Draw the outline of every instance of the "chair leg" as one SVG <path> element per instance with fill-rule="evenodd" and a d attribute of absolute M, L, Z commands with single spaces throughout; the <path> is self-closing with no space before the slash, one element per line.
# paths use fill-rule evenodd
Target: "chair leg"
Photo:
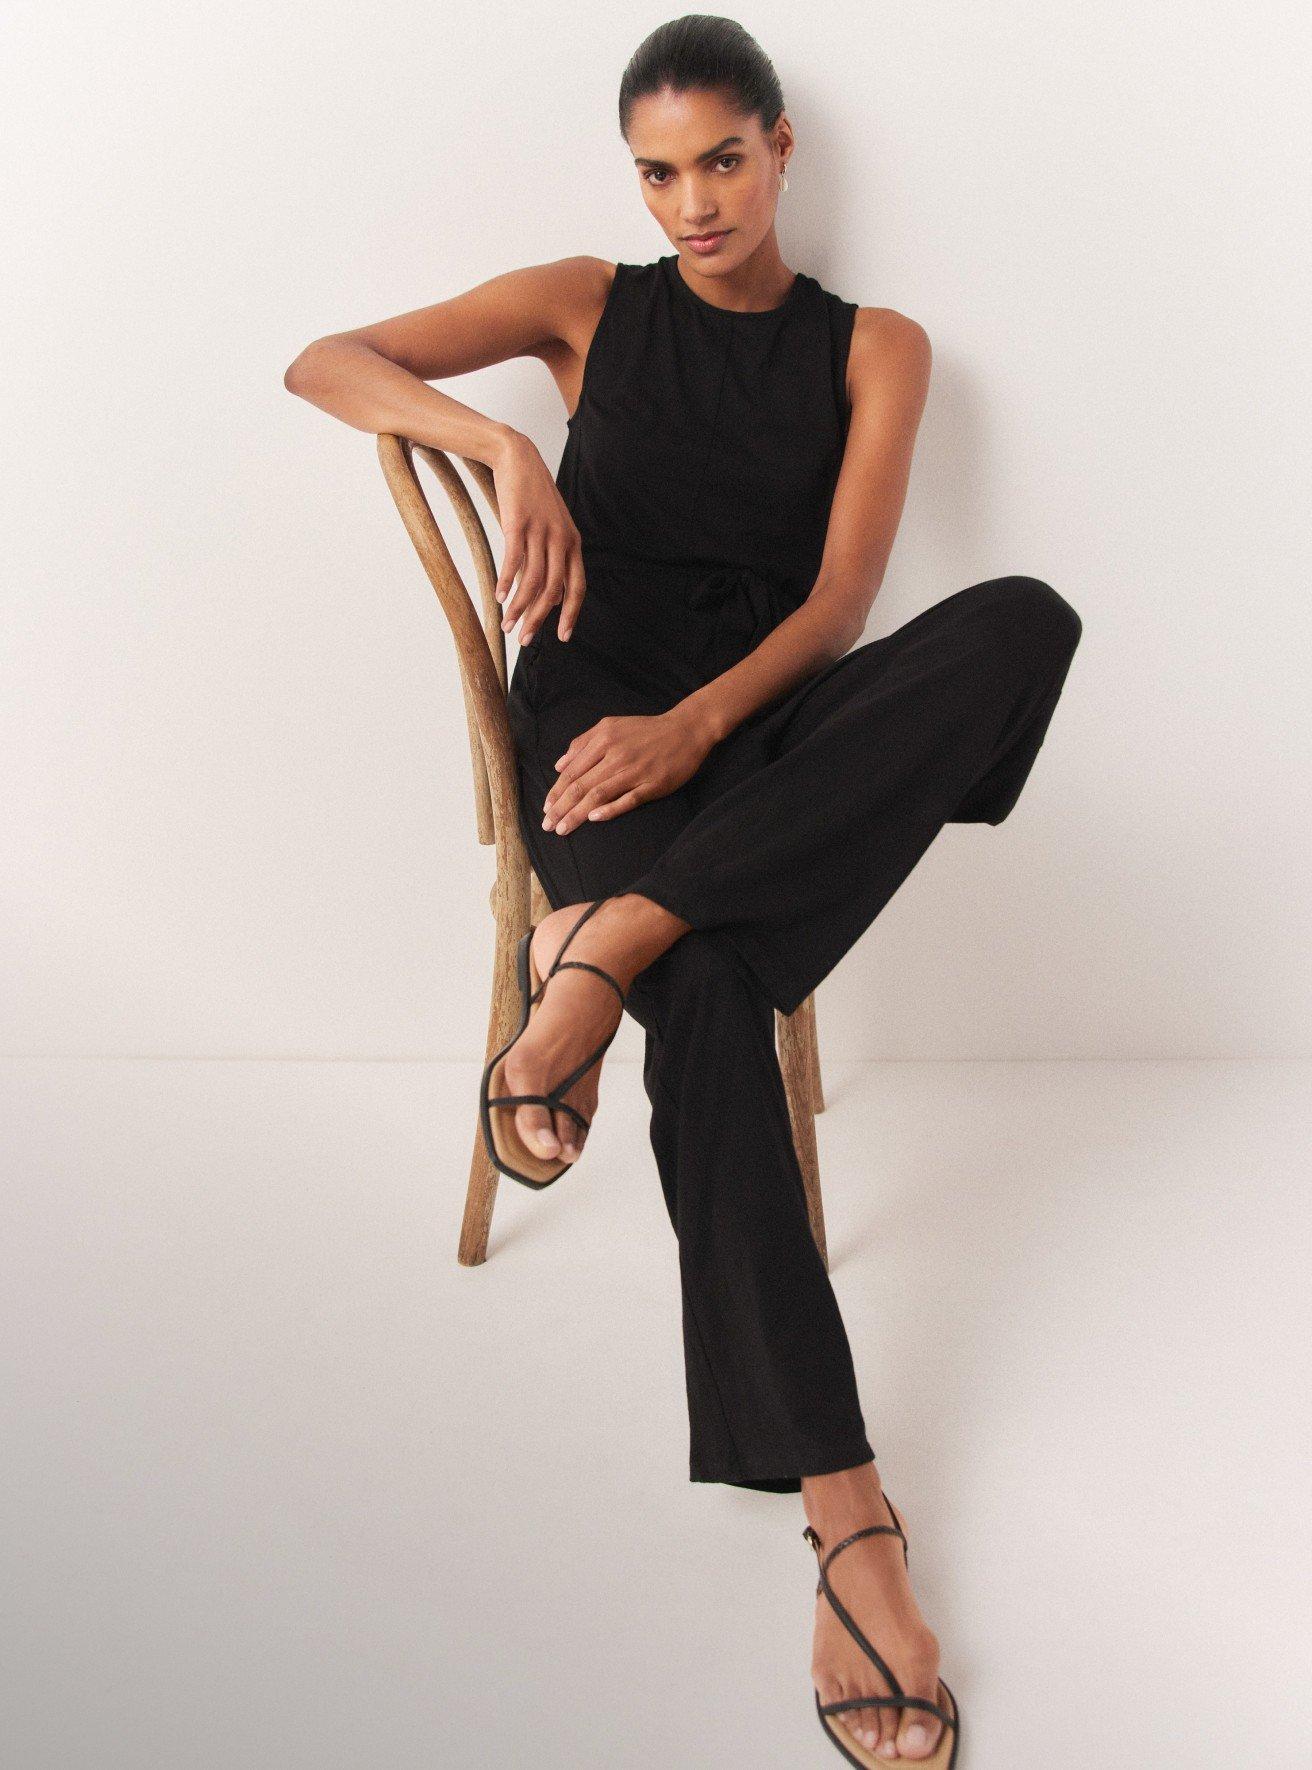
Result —
<path fill-rule="evenodd" d="M 804 1031 L 809 1060 L 808 1064 L 811 1106 L 812 1112 L 817 1114 L 825 1110 L 826 1105 L 820 1061 L 818 1039 L 818 1030 L 815 1008 L 815 998 L 813 992 L 799 1008 L 797 1017 L 804 1020 Z"/>
<path fill-rule="evenodd" d="M 495 884 L 490 895 L 495 923 L 492 997 L 490 1008 L 484 1063 L 511 1039 L 522 1010 L 515 968 L 517 945 L 525 929 L 521 914 L 514 914 L 506 901 L 519 895 L 514 892 L 502 893 Z M 472 1155 L 458 1247 L 459 1264 L 471 1266 L 485 1262 L 489 1236 L 500 1176 L 485 1147 L 481 1127 L 476 1117 Z"/>
<path fill-rule="evenodd" d="M 815 1038 L 813 994 L 790 1017 L 776 1012 L 776 1028 L 781 1070 L 785 1086 L 795 1146 L 802 1175 L 812 1233 L 827 1272 L 828 1258 L 814 1119 L 818 1059 Z"/>

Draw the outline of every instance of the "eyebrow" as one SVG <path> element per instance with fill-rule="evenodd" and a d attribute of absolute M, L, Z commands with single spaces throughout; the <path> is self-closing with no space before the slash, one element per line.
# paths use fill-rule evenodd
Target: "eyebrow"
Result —
<path fill-rule="evenodd" d="M 718 157 L 730 145 L 746 145 L 745 139 L 740 135 L 734 134 L 726 137 L 712 147 L 696 157 L 696 164 Z M 640 167 L 668 168 L 670 163 L 634 155 L 634 164 Z"/>

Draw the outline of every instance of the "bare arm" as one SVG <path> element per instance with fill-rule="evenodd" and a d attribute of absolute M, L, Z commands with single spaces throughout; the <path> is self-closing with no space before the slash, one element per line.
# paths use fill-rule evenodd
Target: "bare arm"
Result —
<path fill-rule="evenodd" d="M 854 329 L 848 371 L 852 413 L 843 460 L 832 503 L 820 571 L 807 600 L 737 664 L 680 702 L 679 709 L 704 730 L 712 743 L 720 741 L 755 710 L 793 688 L 845 654 L 860 637 L 883 578 L 904 507 L 915 440 L 927 396 L 931 370 L 931 343 L 920 324 L 890 309 L 861 309 Z"/>
<path fill-rule="evenodd" d="M 552 607 L 562 603 L 561 638 L 568 637 L 585 592 L 580 537 L 546 466 L 530 438 L 426 383 L 467 373 L 518 356 L 549 357 L 574 350 L 605 298 L 611 266 L 592 257 L 574 257 L 506 272 L 449 299 L 373 324 L 325 336 L 310 343 L 285 371 L 287 389 L 353 427 L 374 434 L 388 433 L 486 463 L 493 470 L 506 545 L 497 590 L 505 602 L 504 630 L 524 615 L 520 644 L 528 642 Z"/>

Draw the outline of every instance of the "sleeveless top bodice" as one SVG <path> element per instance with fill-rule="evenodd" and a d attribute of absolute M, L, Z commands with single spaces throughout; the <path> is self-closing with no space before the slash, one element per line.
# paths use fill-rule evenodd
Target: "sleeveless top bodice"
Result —
<path fill-rule="evenodd" d="M 806 597 L 818 573 L 850 415 L 844 380 L 857 304 L 843 301 L 806 273 L 798 273 L 783 302 L 770 310 L 739 313 L 717 308 L 688 287 L 673 253 L 650 264 L 619 263 L 586 357 L 582 386 L 555 481 L 581 535 L 587 593 L 573 636 L 560 643 L 555 608 L 516 662 L 512 694 L 546 693 L 558 672 L 576 679 L 588 667 L 637 682 L 642 674 L 671 700 L 735 662 Z"/>

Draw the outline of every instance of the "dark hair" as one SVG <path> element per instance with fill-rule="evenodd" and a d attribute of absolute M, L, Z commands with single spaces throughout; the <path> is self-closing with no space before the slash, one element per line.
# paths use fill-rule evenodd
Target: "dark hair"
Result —
<path fill-rule="evenodd" d="M 783 92 L 771 61 L 753 37 L 734 19 L 712 15 L 688 14 L 661 25 L 644 40 L 632 56 L 622 76 L 618 103 L 621 134 L 627 139 L 634 102 L 668 88 L 676 93 L 723 88 L 744 114 L 755 114 L 766 131 L 773 126 L 784 106 Z"/>

